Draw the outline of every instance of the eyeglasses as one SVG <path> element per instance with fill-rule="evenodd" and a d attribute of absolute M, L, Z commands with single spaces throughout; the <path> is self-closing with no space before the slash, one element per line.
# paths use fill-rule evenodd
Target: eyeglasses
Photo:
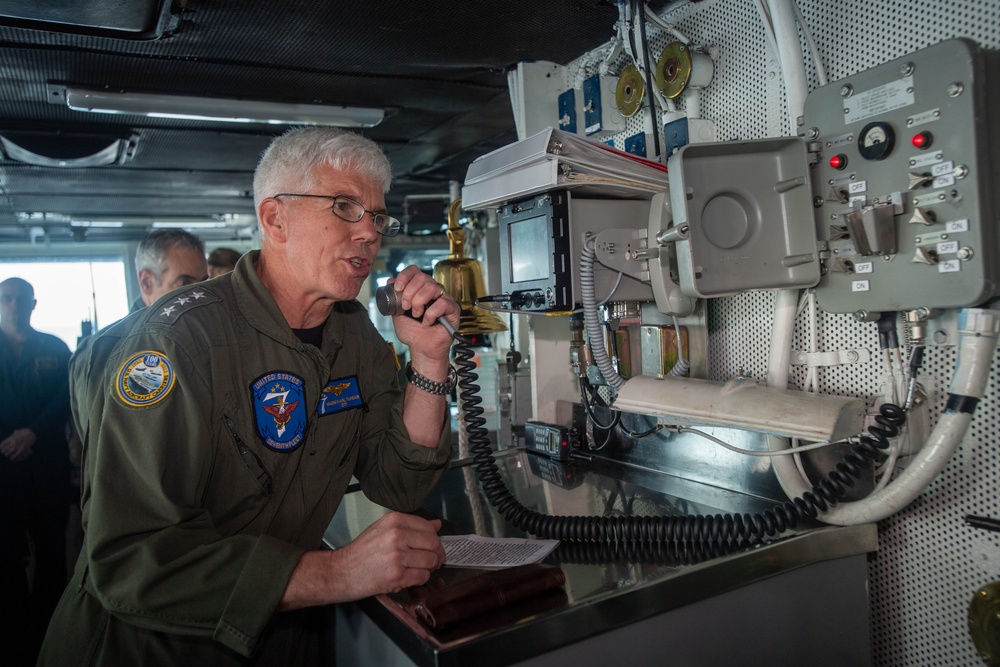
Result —
<path fill-rule="evenodd" d="M 306 197 L 332 200 L 332 212 L 338 217 L 348 222 L 359 222 L 367 212 L 372 218 L 376 231 L 383 236 L 391 237 L 396 236 L 401 227 L 401 223 L 398 219 L 383 213 L 377 213 L 367 210 L 361 203 L 342 195 L 336 196 L 309 194 L 287 193 L 274 194 L 272 198 L 287 197 Z"/>

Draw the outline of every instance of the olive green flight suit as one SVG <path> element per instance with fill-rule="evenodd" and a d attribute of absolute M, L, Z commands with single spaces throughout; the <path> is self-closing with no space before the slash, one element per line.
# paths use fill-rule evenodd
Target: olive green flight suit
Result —
<path fill-rule="evenodd" d="M 85 447 L 82 498 L 85 544 L 73 578 L 52 620 L 40 665 L 286 665 L 312 662 L 315 644 L 303 612 L 274 613 L 292 571 L 304 551 L 322 548 L 322 538 L 353 474 L 369 499 L 395 510 L 414 510 L 438 480 L 450 455 L 447 444 L 432 450 L 409 441 L 402 419 L 402 394 L 392 353 L 358 302 L 339 303 L 325 325 L 321 349 L 299 342 L 255 272 L 256 252 L 245 255 L 234 272 L 169 294 L 89 340 L 71 361 L 73 413 Z M 279 450 L 265 445 L 260 426 L 280 419 L 262 412 L 253 388 L 292 376 L 303 381 L 297 403 L 280 409 L 306 417 L 299 439 Z M 354 379 L 362 404 L 318 415 L 323 395 L 340 391 Z"/>

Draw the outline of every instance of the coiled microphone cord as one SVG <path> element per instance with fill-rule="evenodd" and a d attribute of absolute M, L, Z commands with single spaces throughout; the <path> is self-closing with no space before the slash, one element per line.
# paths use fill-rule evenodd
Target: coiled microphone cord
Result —
<path fill-rule="evenodd" d="M 669 516 L 549 516 L 524 507 L 511 493 L 501 476 L 491 449 L 476 381 L 476 366 L 470 340 L 456 334 L 455 358 L 459 391 L 470 449 L 482 489 L 492 505 L 512 526 L 542 539 L 556 539 L 566 542 L 601 543 L 611 545 L 629 545 L 675 543 L 701 543 L 738 545 L 753 544 L 796 527 L 799 523 L 811 520 L 838 503 L 864 471 L 868 461 L 877 459 L 890 445 L 889 439 L 898 435 L 906 417 L 905 410 L 893 404 L 883 404 L 867 434 L 861 435 L 841 462 L 802 496 L 757 513 Z"/>

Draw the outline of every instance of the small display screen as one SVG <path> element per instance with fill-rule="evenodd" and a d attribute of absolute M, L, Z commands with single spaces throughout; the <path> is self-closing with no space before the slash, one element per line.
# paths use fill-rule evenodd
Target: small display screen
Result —
<path fill-rule="evenodd" d="M 509 224 L 509 239 L 510 273 L 512 283 L 536 280 L 549 277 L 551 261 L 550 236 L 548 217 L 544 215 Z"/>

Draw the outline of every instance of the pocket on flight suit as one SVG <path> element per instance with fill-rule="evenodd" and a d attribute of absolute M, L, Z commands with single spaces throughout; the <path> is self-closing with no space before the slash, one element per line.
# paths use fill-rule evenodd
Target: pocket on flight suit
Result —
<path fill-rule="evenodd" d="M 239 434 L 234 419 L 224 414 L 224 421 L 239 455 L 248 471 L 254 478 L 260 488 L 266 495 L 271 496 L 273 489 L 273 481 L 272 476 L 256 453 L 246 444 Z"/>

